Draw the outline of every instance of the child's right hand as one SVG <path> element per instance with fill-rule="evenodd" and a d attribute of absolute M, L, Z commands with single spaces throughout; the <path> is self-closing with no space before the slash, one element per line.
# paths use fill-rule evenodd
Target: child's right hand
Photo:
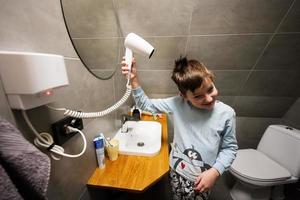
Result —
<path fill-rule="evenodd" d="M 201 173 L 197 178 L 195 184 L 195 191 L 200 192 L 206 192 L 211 189 L 214 184 L 220 175 L 217 169 L 216 169 L 212 167 L 212 168 Z"/>
<path fill-rule="evenodd" d="M 138 87 L 137 71 L 136 66 L 136 62 L 134 57 L 132 60 L 132 64 L 130 76 L 130 80 L 133 88 Z M 128 66 L 125 61 L 125 60 L 124 56 L 121 63 L 122 74 L 126 76 L 128 76 L 129 71 Z"/>

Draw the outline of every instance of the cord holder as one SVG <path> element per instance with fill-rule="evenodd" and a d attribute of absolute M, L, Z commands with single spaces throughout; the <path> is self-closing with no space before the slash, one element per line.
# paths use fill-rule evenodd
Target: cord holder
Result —
<path fill-rule="evenodd" d="M 56 145 L 54 141 L 47 149 L 48 151 L 52 151 L 50 150 Z"/>

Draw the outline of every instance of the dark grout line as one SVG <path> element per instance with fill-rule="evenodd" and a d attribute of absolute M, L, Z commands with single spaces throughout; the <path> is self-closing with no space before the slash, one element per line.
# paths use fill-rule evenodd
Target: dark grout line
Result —
<path fill-rule="evenodd" d="M 173 38 L 188 37 L 186 38 L 195 37 L 212 37 L 231 36 L 246 36 L 265 35 L 271 35 L 275 33 L 257 33 L 253 32 L 255 33 L 220 33 L 202 34 L 196 34 L 178 35 L 165 35 L 167 36 L 159 35 L 154 35 L 142 36 L 145 38 Z M 110 36 L 112 37 L 105 36 L 101 37 L 72 37 L 73 40 L 98 40 L 117 39 L 125 39 L 125 37 L 120 36 Z M 275 34 L 300 34 L 300 32 L 278 32 Z"/>

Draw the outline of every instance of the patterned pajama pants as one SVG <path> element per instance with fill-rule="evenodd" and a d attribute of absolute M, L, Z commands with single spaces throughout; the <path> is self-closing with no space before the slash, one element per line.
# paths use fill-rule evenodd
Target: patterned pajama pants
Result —
<path fill-rule="evenodd" d="M 170 182 L 172 189 L 173 196 L 173 200 L 208 200 L 210 192 L 203 192 L 205 193 L 195 192 L 194 189 L 194 182 L 188 180 L 179 175 L 179 174 L 172 169 L 170 171 Z"/>

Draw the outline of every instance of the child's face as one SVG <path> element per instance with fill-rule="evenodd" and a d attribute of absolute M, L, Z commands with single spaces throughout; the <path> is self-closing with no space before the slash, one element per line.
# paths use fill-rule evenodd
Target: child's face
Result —
<path fill-rule="evenodd" d="M 202 82 L 202 83 L 201 87 L 199 87 L 193 92 L 192 93 L 189 89 L 186 93 L 186 95 L 184 95 L 184 98 L 190 102 L 194 106 L 201 109 L 205 109 L 210 110 L 214 107 L 217 95 L 218 95 L 218 91 L 215 87 L 211 79 L 207 78 Z"/>

